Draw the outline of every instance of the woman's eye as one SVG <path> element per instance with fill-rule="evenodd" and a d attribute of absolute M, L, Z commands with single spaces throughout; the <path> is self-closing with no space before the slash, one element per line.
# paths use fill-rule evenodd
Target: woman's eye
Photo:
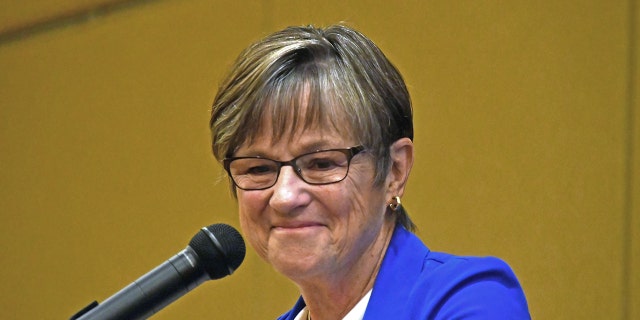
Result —
<path fill-rule="evenodd" d="M 246 170 L 246 173 L 252 175 L 256 175 L 269 174 L 274 172 L 273 168 L 270 166 L 262 165 L 264 166 L 257 166 L 251 167 Z"/>
<path fill-rule="evenodd" d="M 327 170 L 335 168 L 337 165 L 333 160 L 329 159 L 322 158 L 318 158 L 313 160 L 308 163 L 307 167 L 308 169 L 317 170 Z"/>

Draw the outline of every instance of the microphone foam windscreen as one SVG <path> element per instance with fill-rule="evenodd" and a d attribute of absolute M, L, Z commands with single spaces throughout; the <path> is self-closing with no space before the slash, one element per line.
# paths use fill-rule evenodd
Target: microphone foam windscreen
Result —
<path fill-rule="evenodd" d="M 212 280 L 221 278 L 229 275 L 238 268 L 244 259 L 246 251 L 244 240 L 238 231 L 234 228 L 226 224 L 213 224 L 199 231 L 191 240 L 189 245 L 196 253 L 202 261 L 203 267 Z"/>

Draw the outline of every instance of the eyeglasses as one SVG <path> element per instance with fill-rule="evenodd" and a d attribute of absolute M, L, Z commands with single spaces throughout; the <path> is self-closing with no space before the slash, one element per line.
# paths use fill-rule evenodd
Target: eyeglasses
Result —
<path fill-rule="evenodd" d="M 325 185 L 339 182 L 345 179 L 348 174 L 350 163 L 353 157 L 366 149 L 362 145 L 349 148 L 320 150 L 313 152 L 303 154 L 288 161 L 278 161 L 258 156 L 252 157 L 237 157 L 225 158 L 223 161 L 224 168 L 228 173 L 236 187 L 245 190 L 263 190 L 272 187 L 276 183 L 280 173 L 280 169 L 284 166 L 289 166 L 293 167 L 295 173 L 305 182 L 312 185 Z"/>

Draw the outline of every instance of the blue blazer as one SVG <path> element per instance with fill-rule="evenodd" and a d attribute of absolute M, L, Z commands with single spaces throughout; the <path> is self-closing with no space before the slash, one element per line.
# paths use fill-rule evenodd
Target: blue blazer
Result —
<path fill-rule="evenodd" d="M 363 320 L 416 319 L 530 319 L 526 298 L 516 277 L 508 265 L 501 260 L 491 257 L 466 257 L 430 251 L 418 237 L 401 226 L 397 226 L 395 230 L 374 284 L 372 293 Z M 306 305 L 301 296 L 292 309 L 278 318 L 278 320 L 293 320 Z"/>

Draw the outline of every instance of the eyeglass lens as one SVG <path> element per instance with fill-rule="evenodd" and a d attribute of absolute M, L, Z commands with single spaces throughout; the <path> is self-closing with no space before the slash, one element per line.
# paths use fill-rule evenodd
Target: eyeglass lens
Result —
<path fill-rule="evenodd" d="M 285 165 L 291 165 L 299 176 L 306 182 L 310 184 L 326 184 L 338 182 L 344 179 L 347 176 L 350 159 L 350 154 L 347 148 L 344 150 L 330 150 L 311 153 L 300 156 L 288 162 L 279 162 L 274 160 L 263 158 L 241 158 L 233 159 L 229 164 L 229 171 L 234 182 L 239 188 L 247 190 L 258 189 L 265 189 L 273 186 L 276 182 L 280 172 L 280 168 Z"/>

